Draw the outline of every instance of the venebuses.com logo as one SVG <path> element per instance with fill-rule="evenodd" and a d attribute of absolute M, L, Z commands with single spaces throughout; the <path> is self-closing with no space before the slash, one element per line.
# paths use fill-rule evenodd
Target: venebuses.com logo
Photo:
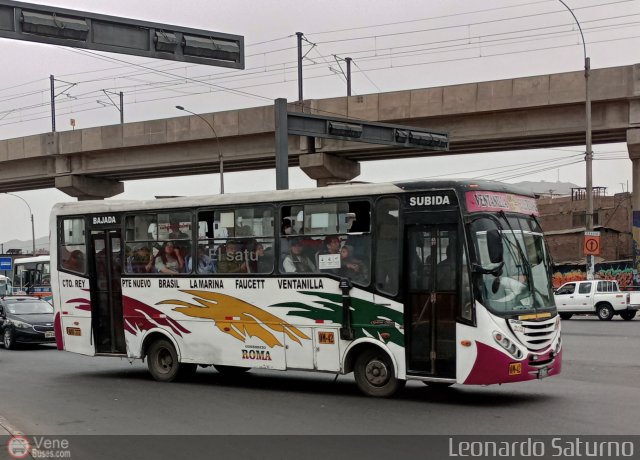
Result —
<path fill-rule="evenodd" d="M 39 458 L 71 458 L 70 445 L 68 439 L 51 439 L 43 436 L 33 437 L 31 441 L 25 436 L 17 435 L 11 437 L 7 443 L 7 451 L 12 458 L 21 459 L 29 457 L 36 459 Z"/>

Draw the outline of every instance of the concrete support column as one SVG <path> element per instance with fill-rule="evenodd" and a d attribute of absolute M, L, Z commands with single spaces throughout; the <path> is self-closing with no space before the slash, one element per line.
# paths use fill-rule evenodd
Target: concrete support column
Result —
<path fill-rule="evenodd" d="M 64 175 L 55 177 L 55 187 L 60 190 L 69 195 L 78 198 L 79 201 L 88 200 L 98 200 L 114 196 L 124 192 L 124 185 L 122 182 L 111 180 L 81 175 Z"/>
<path fill-rule="evenodd" d="M 360 164 L 356 162 L 336 156 L 325 153 L 311 153 L 300 155 L 299 159 L 300 163 L 300 168 L 311 178 L 317 180 L 317 187 L 322 187 L 334 182 L 343 182 L 348 181 L 356 177 L 360 174 Z"/>
<path fill-rule="evenodd" d="M 640 129 L 629 129 L 627 132 L 627 146 L 630 158 L 632 162 L 632 216 L 633 254 L 633 265 L 636 272 L 634 284 L 639 284 L 637 283 L 640 273 Z"/>

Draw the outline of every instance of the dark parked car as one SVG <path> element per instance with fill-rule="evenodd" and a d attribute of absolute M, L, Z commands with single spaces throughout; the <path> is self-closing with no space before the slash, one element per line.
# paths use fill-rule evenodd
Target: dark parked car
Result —
<path fill-rule="evenodd" d="M 5 349 L 14 348 L 17 343 L 24 343 L 35 344 L 55 342 L 54 323 L 54 311 L 52 305 L 45 301 L 36 297 L 26 296 L 6 296 L 0 298 L 0 331 Z"/>

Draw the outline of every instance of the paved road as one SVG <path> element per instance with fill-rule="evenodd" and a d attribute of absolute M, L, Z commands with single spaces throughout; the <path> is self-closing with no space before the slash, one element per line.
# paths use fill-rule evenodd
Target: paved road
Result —
<path fill-rule="evenodd" d="M 360 396 L 352 377 L 308 373 L 253 371 L 236 381 L 224 378 L 213 369 L 200 369 L 191 382 L 165 384 L 152 381 L 143 363 L 110 358 L 91 358 L 60 352 L 48 346 L 34 347 L 13 351 L 0 350 L 0 416 L 17 429 L 30 435 L 123 434 L 557 434 L 636 434 L 640 425 L 640 320 L 625 322 L 618 319 L 608 322 L 580 318 L 563 322 L 565 352 L 563 373 L 558 377 L 521 384 L 486 387 L 456 387 L 443 391 L 436 391 L 414 381 L 394 399 L 382 400 Z"/>

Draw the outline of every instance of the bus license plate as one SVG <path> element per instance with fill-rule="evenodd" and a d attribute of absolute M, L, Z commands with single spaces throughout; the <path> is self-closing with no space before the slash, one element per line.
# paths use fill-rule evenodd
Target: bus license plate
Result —
<path fill-rule="evenodd" d="M 520 375 L 522 372 L 522 367 L 521 363 L 510 363 L 509 366 L 509 375 Z"/>
<path fill-rule="evenodd" d="M 46 339 L 47 338 L 54 338 L 55 336 L 55 332 L 53 331 L 48 331 L 44 333 Z"/>

